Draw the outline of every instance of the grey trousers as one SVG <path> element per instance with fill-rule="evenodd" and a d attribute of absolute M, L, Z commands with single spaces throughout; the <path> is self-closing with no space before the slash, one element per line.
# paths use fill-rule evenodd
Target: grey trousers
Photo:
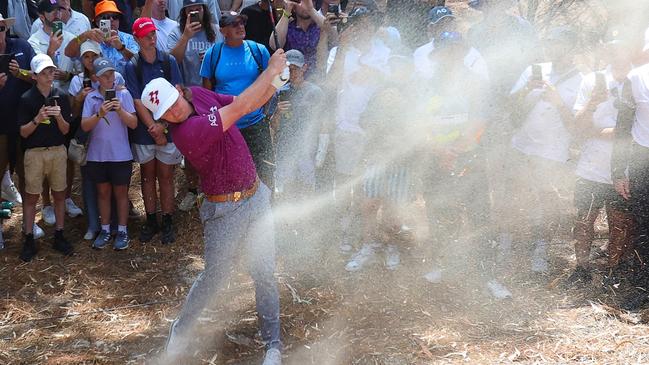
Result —
<path fill-rule="evenodd" d="M 200 214 L 204 229 L 205 253 L 205 268 L 193 284 L 178 317 L 172 326 L 167 345 L 167 351 L 180 351 L 179 345 L 191 343 L 192 332 L 202 311 L 213 307 L 225 299 L 221 292 L 239 259 L 243 259 L 254 281 L 256 290 L 256 308 L 258 313 L 262 338 L 266 343 L 268 348 L 280 348 L 279 293 L 274 275 L 275 263 L 275 248 L 273 220 L 270 203 L 270 190 L 261 182 L 254 196 L 240 202 L 215 203 L 204 201 L 200 209 Z"/>

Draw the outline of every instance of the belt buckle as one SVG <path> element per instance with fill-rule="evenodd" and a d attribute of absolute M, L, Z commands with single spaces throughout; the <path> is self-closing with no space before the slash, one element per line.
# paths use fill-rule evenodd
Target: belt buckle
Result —
<path fill-rule="evenodd" d="M 234 202 L 238 202 L 241 198 L 242 193 L 240 192 L 234 192 L 233 195 L 234 198 Z"/>

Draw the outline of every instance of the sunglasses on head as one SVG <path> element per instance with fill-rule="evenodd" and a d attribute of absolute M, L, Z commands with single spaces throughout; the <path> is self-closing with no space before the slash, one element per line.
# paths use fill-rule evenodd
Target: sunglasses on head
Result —
<path fill-rule="evenodd" d="M 248 23 L 247 22 L 246 20 L 236 20 L 238 21 L 229 24 L 228 26 L 236 27 L 240 26 L 244 26 Z"/>
<path fill-rule="evenodd" d="M 119 19 L 119 15 L 113 14 L 115 15 L 104 15 L 100 16 L 100 19 L 103 20 L 117 20 Z"/>

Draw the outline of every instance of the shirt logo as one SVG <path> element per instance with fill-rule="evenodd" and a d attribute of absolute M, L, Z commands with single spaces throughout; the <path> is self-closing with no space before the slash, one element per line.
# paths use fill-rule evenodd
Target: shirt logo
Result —
<path fill-rule="evenodd" d="M 159 94 L 158 90 L 157 90 L 149 93 L 150 98 L 150 102 L 154 104 L 159 105 L 158 92 Z"/>
<path fill-rule="evenodd" d="M 213 106 L 209 108 L 210 114 L 208 115 L 208 119 L 210 123 L 210 126 L 214 127 L 218 126 L 217 120 L 216 113 L 218 110 L 219 109 L 215 106 Z"/>

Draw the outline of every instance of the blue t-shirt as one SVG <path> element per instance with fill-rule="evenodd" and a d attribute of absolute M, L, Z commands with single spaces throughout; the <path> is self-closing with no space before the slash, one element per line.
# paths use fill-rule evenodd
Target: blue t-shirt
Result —
<path fill-rule="evenodd" d="M 140 83 L 136 74 L 136 67 L 131 59 L 126 65 L 124 77 L 125 77 L 127 88 L 131 95 L 134 101 L 139 101 L 143 90 L 147 83 L 155 78 L 164 77 L 162 57 L 163 57 L 161 50 L 156 50 L 156 59 L 153 64 L 147 62 L 140 56 L 138 62 L 141 62 L 142 74 L 142 83 Z M 147 127 L 139 120 L 137 128 L 133 130 L 129 130 L 130 142 L 135 144 L 152 145 L 156 143 L 148 132 Z M 179 84 L 183 84 L 183 82 L 178 65 L 175 59 L 172 55 L 168 54 L 170 65 L 170 73 L 171 79 L 169 81 L 174 85 Z M 171 142 L 170 134 L 167 134 L 167 141 Z"/>
<path fill-rule="evenodd" d="M 258 63 L 259 61 L 263 69 L 267 68 L 270 55 L 266 48 L 262 45 L 251 41 L 247 41 L 239 47 L 231 47 L 223 43 L 217 43 L 206 52 L 201 66 L 200 73 L 201 77 L 206 78 L 216 77 L 216 84 L 213 91 L 219 94 L 238 96 L 248 87 L 253 84 L 259 75 Z M 236 122 L 237 127 L 240 129 L 253 125 L 264 119 L 263 107 L 246 115 Z M 218 53 L 221 48 L 221 55 L 217 65 Z M 215 65 L 216 70 L 212 70 Z"/>

